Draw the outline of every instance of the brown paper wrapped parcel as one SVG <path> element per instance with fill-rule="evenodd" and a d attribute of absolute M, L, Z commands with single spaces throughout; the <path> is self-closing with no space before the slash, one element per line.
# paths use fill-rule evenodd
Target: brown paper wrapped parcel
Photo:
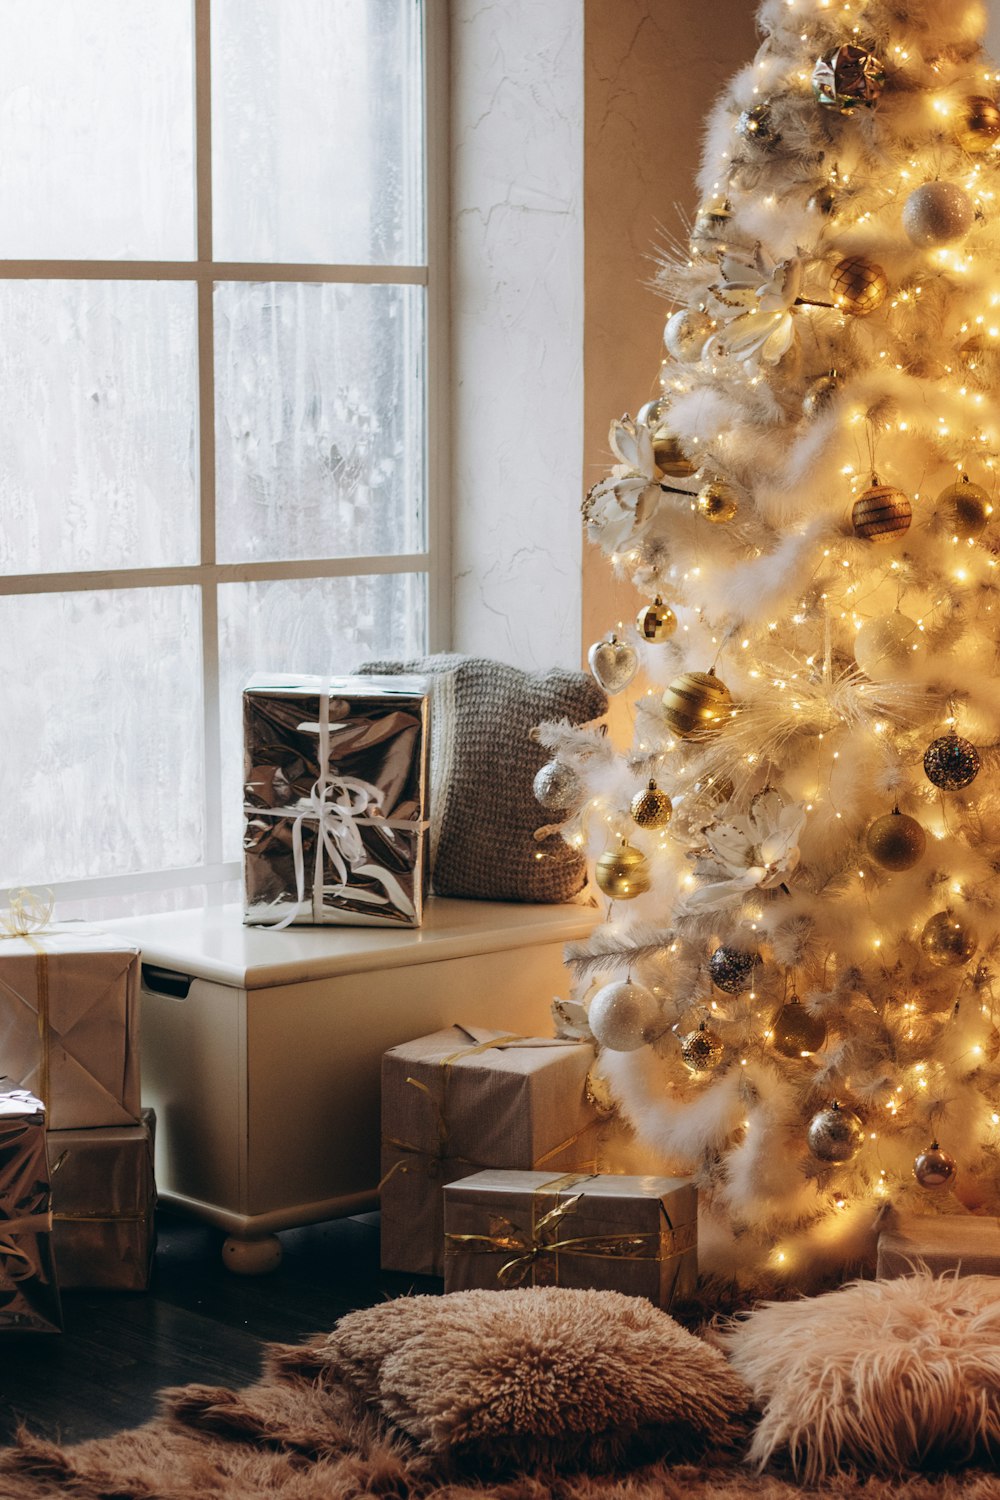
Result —
<path fill-rule="evenodd" d="M 697 1279 L 697 1191 L 689 1180 L 573 1173 L 484 1171 L 445 1187 L 446 1292 L 478 1288 L 495 1290 L 535 1285 L 616 1291 L 646 1298 L 664 1310 L 694 1291 Z"/>
<path fill-rule="evenodd" d="M 419 927 L 428 883 L 428 814 L 429 694 L 426 679 L 417 677 L 323 677 L 292 674 L 281 678 L 253 676 L 244 693 L 244 849 L 245 923 L 282 927 L 290 924 Z"/>
<path fill-rule="evenodd" d="M 877 1279 L 893 1279 L 911 1274 L 917 1268 L 925 1266 L 934 1273 L 955 1272 L 962 1275 L 985 1275 L 1000 1276 L 1000 1218 L 965 1215 L 932 1214 L 894 1214 L 878 1238 Z"/>
<path fill-rule="evenodd" d="M 0 1331 L 60 1332 L 62 1325 L 60 1301 L 52 1254 L 49 1176 L 46 1157 L 44 1105 L 27 1090 L 13 1087 L 10 1078 L 0 1079 Z"/>
<path fill-rule="evenodd" d="M 45 1104 L 49 1129 L 77 1128 L 137 1124 L 140 1118 L 138 1011 L 139 953 L 135 947 L 109 934 L 78 932 L 67 924 L 0 941 L 0 1066 L 21 1087 L 30 1089 Z"/>
<path fill-rule="evenodd" d="M 518 1038 L 502 1032 L 455 1026 L 386 1051 L 382 1065 L 382 1268 L 437 1276 L 444 1275 L 442 1190 L 445 1184 L 489 1166 L 529 1168 L 551 1164 L 554 1172 L 594 1162 L 599 1120 L 586 1088 L 595 1048 L 590 1043 L 540 1038 Z"/>
<path fill-rule="evenodd" d="M 143 1291 L 149 1286 L 155 1243 L 155 1188 L 153 1162 L 155 1112 L 146 1108 L 140 1125 L 48 1132 L 48 1151 L 52 1190 L 53 1245 L 60 1287 Z"/>

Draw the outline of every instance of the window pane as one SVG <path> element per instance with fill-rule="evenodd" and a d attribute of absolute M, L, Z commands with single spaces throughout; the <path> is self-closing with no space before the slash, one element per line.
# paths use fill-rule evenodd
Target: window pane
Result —
<path fill-rule="evenodd" d="M 198 505 L 195 475 L 196 319 L 194 287 L 186 283 L 0 281 L 0 399 L 6 437 L 0 469 L 0 571 L 6 574 L 181 564 L 198 561 Z"/>
<path fill-rule="evenodd" d="M 7 643 L 9 660 L 4 679 L 4 716 L 17 731 L 4 736 L 5 812 L 0 824 L 0 887 L 121 874 L 194 864 L 202 858 L 203 797 L 199 590 L 192 588 L 125 590 L 0 598 L 0 638 Z"/>
<path fill-rule="evenodd" d="M 219 561 L 274 560 L 421 551 L 424 546 L 423 288 L 409 286 L 224 283 L 215 292 L 218 549 Z"/>
<path fill-rule="evenodd" d="M 192 5 L 189 0 L 3 0 L 0 57 L 0 258 L 191 258 L 194 247 Z"/>
<path fill-rule="evenodd" d="M 219 591 L 220 669 L 220 713 L 223 775 L 221 787 L 225 859 L 239 859 L 242 845 L 242 689 L 254 672 L 348 674 L 366 660 L 381 657 L 403 658 L 426 650 L 426 578 L 421 573 L 223 585 Z"/>
<path fill-rule="evenodd" d="M 213 0 L 214 251 L 218 259 L 356 264 L 415 264 L 423 261 L 421 42 L 419 0 Z"/>

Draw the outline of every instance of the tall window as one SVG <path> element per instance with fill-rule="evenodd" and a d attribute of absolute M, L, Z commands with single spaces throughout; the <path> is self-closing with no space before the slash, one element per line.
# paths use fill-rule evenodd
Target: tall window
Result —
<path fill-rule="evenodd" d="M 237 876 L 241 834 L 240 690 L 250 672 L 347 672 L 369 655 L 415 653 L 443 642 L 440 531 L 433 460 L 441 271 L 435 254 L 424 99 L 441 104 L 436 64 L 439 0 L 0 0 L 0 615 L 4 810 L 0 818 L 0 885 L 44 883 L 85 914 L 197 900 Z"/>

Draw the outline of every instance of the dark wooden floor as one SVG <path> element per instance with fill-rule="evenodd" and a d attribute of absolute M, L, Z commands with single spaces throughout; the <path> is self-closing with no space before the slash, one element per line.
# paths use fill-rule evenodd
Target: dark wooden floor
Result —
<path fill-rule="evenodd" d="M 149 1294 L 74 1292 L 63 1294 L 65 1330 L 61 1336 L 6 1335 L 0 1343 L 0 1442 L 7 1442 L 21 1419 L 38 1434 L 67 1443 L 103 1435 L 143 1422 L 156 1412 L 155 1393 L 162 1387 L 196 1381 L 238 1386 L 254 1379 L 259 1371 L 261 1345 L 270 1340 L 291 1342 L 331 1327 L 343 1313 L 407 1291 L 439 1292 L 440 1281 L 379 1272 L 378 1216 L 373 1214 L 282 1233 L 284 1257 L 278 1270 L 263 1277 L 237 1277 L 220 1262 L 221 1233 L 161 1211 L 154 1283 Z"/>

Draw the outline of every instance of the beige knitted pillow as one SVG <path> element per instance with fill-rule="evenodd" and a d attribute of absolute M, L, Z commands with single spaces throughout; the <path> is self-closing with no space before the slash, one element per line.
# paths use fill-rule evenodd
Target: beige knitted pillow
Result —
<path fill-rule="evenodd" d="M 587 673 L 560 669 L 531 673 L 498 662 L 457 655 L 441 655 L 404 662 L 369 662 L 356 669 L 363 675 L 421 674 L 431 677 L 431 851 L 433 888 L 439 895 L 487 900 L 548 903 L 572 900 L 586 880 L 586 859 L 555 834 L 540 844 L 533 836 L 540 826 L 558 823 L 567 815 L 542 810 L 533 793 L 533 777 L 550 756 L 530 736 L 540 722 L 565 719 L 574 725 L 591 721 L 607 712 L 607 695 Z"/>
<path fill-rule="evenodd" d="M 545 1288 L 504 1291 L 473 1290 L 446 1295 L 403 1298 L 345 1316 L 327 1339 L 313 1346 L 314 1368 L 332 1378 L 346 1379 L 429 1454 L 442 1457 L 478 1475 L 540 1466 L 585 1467 L 599 1471 L 656 1457 L 692 1458 L 731 1444 L 741 1432 L 749 1394 L 721 1355 L 644 1300 L 610 1292 Z"/>
<path fill-rule="evenodd" d="M 766 1304 L 730 1325 L 720 1339 L 737 1374 L 747 1381 L 762 1415 L 749 1455 L 761 1469 L 777 1456 L 788 1462 L 798 1478 L 811 1486 L 832 1474 L 857 1471 L 896 1474 L 983 1460 L 994 1466 L 1000 1456 L 1000 1279 L 987 1276 L 937 1278 L 925 1271 L 897 1280 L 856 1283 L 832 1293 L 792 1302 Z"/>

